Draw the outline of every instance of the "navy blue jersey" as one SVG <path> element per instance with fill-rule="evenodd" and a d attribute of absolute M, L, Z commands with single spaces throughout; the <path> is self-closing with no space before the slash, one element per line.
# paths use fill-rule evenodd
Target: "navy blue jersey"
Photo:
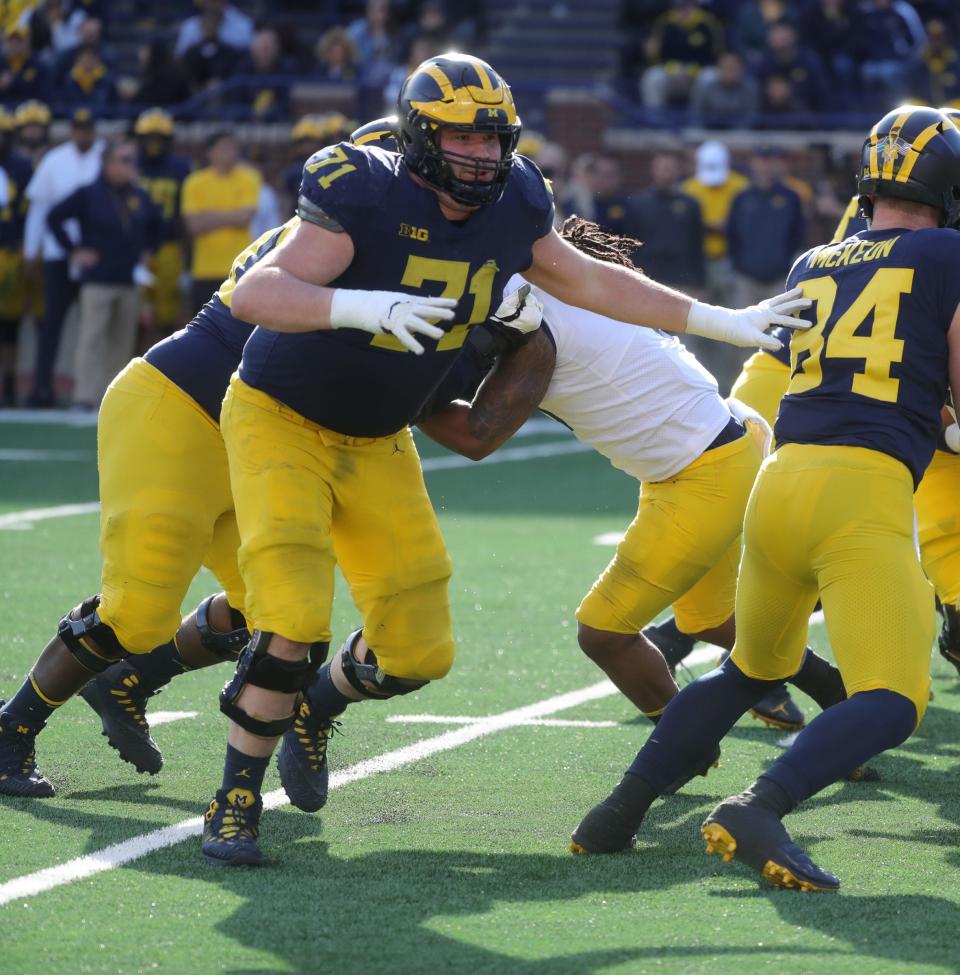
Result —
<path fill-rule="evenodd" d="M 817 323 L 810 330 L 794 332 L 791 344 L 791 382 L 780 408 L 775 430 L 776 442 L 858 446 L 884 452 L 906 464 L 918 484 L 935 450 L 948 383 L 947 333 L 960 301 L 960 232 L 932 228 L 914 231 L 902 230 L 864 231 L 838 243 L 815 248 L 799 258 L 788 279 L 787 288 L 799 285 L 814 304 L 809 313 Z"/>
<path fill-rule="evenodd" d="M 353 240 L 355 254 L 352 264 L 330 287 L 391 291 L 460 299 L 453 322 L 441 324 L 448 333 L 437 341 L 418 337 L 427 350 L 420 356 L 410 353 L 393 337 L 352 329 L 324 330 L 299 334 L 280 334 L 258 327 L 246 345 L 239 375 L 247 384 L 264 391 L 316 423 L 352 437 L 386 436 L 406 426 L 457 356 L 471 326 L 484 322 L 499 304 L 507 279 L 531 266 L 533 244 L 552 229 L 553 201 L 541 174 L 531 162 L 518 156 L 501 200 L 477 211 L 463 222 L 450 222 L 441 213 L 435 193 L 413 181 L 400 156 L 375 147 L 340 144 L 315 153 L 305 165 L 298 206 L 300 215 L 323 226 L 341 227 Z"/>
<path fill-rule="evenodd" d="M 220 409 L 230 377 L 238 368 L 245 343 L 254 329 L 253 325 L 233 317 L 231 307 L 233 287 L 243 272 L 276 247 L 295 227 L 299 220 L 295 218 L 282 226 L 266 232 L 257 239 L 234 260 L 229 276 L 196 316 L 186 327 L 153 346 L 143 357 L 196 401 L 218 423 Z"/>
<path fill-rule="evenodd" d="M 165 243 L 180 239 L 180 201 L 182 184 L 190 172 L 190 163 L 186 159 L 171 155 L 166 155 L 153 159 L 142 153 L 140 161 L 140 174 L 138 181 L 147 192 L 160 213 L 159 243 Z"/>

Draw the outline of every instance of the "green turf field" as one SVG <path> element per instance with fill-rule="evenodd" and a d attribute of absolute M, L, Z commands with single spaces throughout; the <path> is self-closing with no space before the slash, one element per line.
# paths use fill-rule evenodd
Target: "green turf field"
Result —
<path fill-rule="evenodd" d="M 704 856 L 697 825 L 716 799 L 742 789 L 777 752 L 777 735 L 746 718 L 726 740 L 721 768 L 652 810 L 635 853 L 609 858 L 573 857 L 565 851 L 570 831 L 590 806 L 609 791 L 649 731 L 627 702 L 610 694 L 565 707 L 551 699 L 597 685 L 601 676 L 576 648 L 573 611 L 613 549 L 592 543 L 595 536 L 626 527 L 636 503 L 636 485 L 557 430 L 515 440 L 513 448 L 544 446 L 564 453 L 490 465 L 433 469 L 427 479 L 456 566 L 452 592 L 459 656 L 451 677 L 411 697 L 351 709 L 331 750 L 336 777 L 365 760 L 448 735 L 431 755 L 339 785 L 323 812 L 312 816 L 284 807 L 264 813 L 262 840 L 271 865 L 260 871 L 216 869 L 201 862 L 196 836 L 73 882 L 61 871 L 50 889 L 0 905 L 0 973 L 420 973 L 734 973 L 923 973 L 960 971 L 960 786 L 957 781 L 960 684 L 939 657 L 933 663 L 936 696 L 917 737 L 875 762 L 883 782 L 835 786 L 790 818 L 794 837 L 844 882 L 840 895 L 806 895 L 767 888 L 744 868 Z M 215 699 L 228 671 L 217 668 L 179 678 L 150 703 L 154 712 L 198 712 L 155 729 L 167 763 L 157 778 L 140 777 L 108 748 L 83 701 L 68 703 L 40 738 L 37 757 L 59 792 L 53 800 L 0 800 L 0 901 L 12 882 L 200 814 L 219 781 L 226 730 Z M 93 429 L 1 424 L 0 458 L 40 457 L 32 460 L 0 459 L 0 696 L 14 691 L 63 612 L 98 588 L 97 517 L 91 512 L 24 523 L 10 513 L 96 500 Z M 547 701 L 535 715 L 549 721 L 614 722 L 597 726 L 519 723 L 523 714 L 484 724 L 390 723 L 391 715 L 486 718 Z M 335 614 L 335 639 L 356 625 L 349 597 L 341 592 Z M 190 608 L 215 585 L 203 572 L 188 597 Z M 812 642 L 828 650 L 824 628 L 816 626 Z M 43 451 L 77 452 L 51 461 Z M 280 786 L 272 767 L 266 789 Z"/>

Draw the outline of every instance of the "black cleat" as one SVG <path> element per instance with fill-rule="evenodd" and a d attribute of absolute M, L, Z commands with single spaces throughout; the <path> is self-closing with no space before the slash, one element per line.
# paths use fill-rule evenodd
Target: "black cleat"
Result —
<path fill-rule="evenodd" d="M 572 835 L 569 851 L 578 854 L 608 854 L 629 851 L 635 844 L 637 831 L 655 795 L 644 781 L 633 775 L 627 774 L 609 796 L 588 812 Z"/>
<path fill-rule="evenodd" d="M 325 805 L 328 795 L 329 769 L 327 757 L 328 742 L 339 722 L 329 719 L 320 719 L 314 714 L 308 701 L 304 698 L 299 707 L 293 725 L 283 736 L 277 762 L 282 785 L 292 805 L 304 811 L 315 812 Z"/>
<path fill-rule="evenodd" d="M 719 762 L 721 755 L 721 750 L 718 744 L 709 758 L 692 772 L 679 778 L 666 789 L 663 791 L 662 795 L 673 795 L 697 776 L 706 777 L 711 769 L 719 767 Z"/>
<path fill-rule="evenodd" d="M 201 851 L 206 861 L 217 865 L 236 866 L 261 866 L 265 859 L 256 841 L 259 833 L 259 822 L 262 811 L 262 799 L 247 790 L 233 789 L 228 792 L 218 790 L 205 813 Z"/>
<path fill-rule="evenodd" d="M 154 774 L 159 772 L 163 764 L 162 754 L 150 735 L 150 729 L 145 714 L 146 703 L 153 692 L 144 689 L 142 675 L 126 661 L 118 661 L 92 680 L 78 693 L 102 719 L 102 733 L 123 760 L 135 766 L 138 772 Z"/>
<path fill-rule="evenodd" d="M 785 686 L 781 684 L 754 705 L 750 712 L 752 716 L 770 726 L 787 731 L 799 731 L 805 726 L 805 719 L 802 711 L 793 700 Z"/>
<path fill-rule="evenodd" d="M 955 606 L 948 604 L 940 604 L 941 625 L 938 637 L 938 648 L 941 655 L 953 665 L 960 675 L 960 614 Z"/>
<path fill-rule="evenodd" d="M 786 829 L 776 814 L 758 802 L 755 796 L 748 792 L 726 799 L 714 808 L 702 825 L 701 832 L 707 844 L 705 852 L 722 854 L 724 864 L 734 858 L 753 868 L 775 886 L 804 891 L 835 891 L 840 889 L 840 879 L 817 866 L 802 849 L 793 843 Z"/>
<path fill-rule="evenodd" d="M 52 784 L 37 767 L 35 757 L 35 733 L 30 729 L 14 721 L 10 715 L 0 710 L 0 794 L 26 798 L 49 798 L 56 794 Z M 0 700 L 0 707 L 5 703 Z"/>
<path fill-rule="evenodd" d="M 695 638 L 678 630 L 674 617 L 671 617 L 662 623 L 649 625 L 642 630 L 642 635 L 655 645 L 665 659 L 671 671 L 674 672 L 683 659 L 691 653 L 696 643 Z"/>

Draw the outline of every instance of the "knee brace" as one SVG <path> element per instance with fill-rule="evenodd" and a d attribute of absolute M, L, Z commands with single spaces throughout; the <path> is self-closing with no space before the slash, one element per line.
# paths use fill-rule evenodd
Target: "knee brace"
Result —
<path fill-rule="evenodd" d="M 354 658 L 353 650 L 362 632 L 361 628 L 349 635 L 340 651 L 340 659 L 343 675 L 355 690 L 367 699 L 384 699 L 413 692 L 428 684 L 428 680 L 395 677 L 387 674 L 379 667 L 374 651 L 367 647 L 368 660 L 362 664 Z"/>
<path fill-rule="evenodd" d="M 98 674 L 117 661 L 127 657 L 128 653 L 119 642 L 112 629 L 101 621 L 97 611 L 100 603 L 100 594 L 89 598 L 73 609 L 60 620 L 57 634 L 77 661 L 91 673 Z"/>
<path fill-rule="evenodd" d="M 324 660 L 330 644 L 321 642 L 312 644 L 307 658 L 300 661 L 289 661 L 270 655 L 268 649 L 273 633 L 256 630 L 240 654 L 237 669 L 233 678 L 222 690 L 219 698 L 221 711 L 242 728 L 260 737 L 273 738 L 282 735 L 292 726 L 301 695 Z M 263 720 L 250 715 L 235 702 L 246 685 L 256 686 L 269 690 L 299 695 L 288 717 L 271 720 Z"/>
<path fill-rule="evenodd" d="M 243 615 L 231 607 L 230 610 L 232 623 L 235 628 L 229 632 L 223 633 L 213 630 L 209 623 L 209 608 L 216 595 L 205 598 L 198 606 L 196 612 L 196 625 L 202 646 L 211 653 L 223 660 L 236 660 L 251 638 Z"/>

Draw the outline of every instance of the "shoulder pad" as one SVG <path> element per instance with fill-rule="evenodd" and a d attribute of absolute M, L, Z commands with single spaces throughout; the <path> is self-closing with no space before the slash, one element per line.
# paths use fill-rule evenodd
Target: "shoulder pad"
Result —
<path fill-rule="evenodd" d="M 307 211 L 318 210 L 348 230 L 352 212 L 378 206 L 389 181 L 394 177 L 397 156 L 372 147 L 357 147 L 347 142 L 326 147 L 313 154 L 304 164 L 297 208 Z"/>

